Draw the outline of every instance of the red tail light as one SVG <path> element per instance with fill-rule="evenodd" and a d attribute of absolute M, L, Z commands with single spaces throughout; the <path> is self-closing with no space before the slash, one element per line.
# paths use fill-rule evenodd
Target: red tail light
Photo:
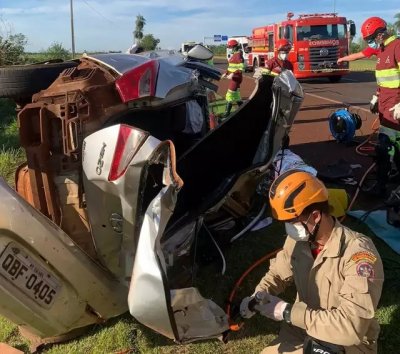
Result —
<path fill-rule="evenodd" d="M 117 143 L 114 154 L 108 179 L 109 181 L 113 181 L 117 179 L 122 176 L 125 172 L 131 161 L 148 135 L 145 132 L 138 130 L 126 125 L 120 125 Z"/>
<path fill-rule="evenodd" d="M 159 65 L 158 61 L 152 60 L 145 63 L 126 73 L 116 80 L 116 87 L 119 93 L 121 98 L 124 103 L 137 99 L 144 97 L 150 97 L 155 96 L 156 82 Z"/>

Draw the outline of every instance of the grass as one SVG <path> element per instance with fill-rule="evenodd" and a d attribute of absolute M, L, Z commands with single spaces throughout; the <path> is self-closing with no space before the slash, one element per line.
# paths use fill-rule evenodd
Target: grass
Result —
<path fill-rule="evenodd" d="M 353 71 L 375 71 L 376 61 L 375 59 L 360 59 L 362 60 L 358 60 L 350 62 L 350 70 Z"/>
<path fill-rule="evenodd" d="M 23 151 L 19 146 L 18 133 L 18 129 L 15 114 L 15 106 L 11 101 L 4 99 L 0 99 L 0 174 L 8 183 L 13 184 L 15 168 L 25 159 L 25 155 Z"/>
<path fill-rule="evenodd" d="M 258 353 L 275 338 L 279 328 L 279 324 L 257 315 L 246 322 L 241 331 L 231 334 L 227 345 L 217 340 L 212 340 L 179 346 L 135 321 L 128 313 L 100 325 L 93 326 L 84 336 L 67 343 L 47 346 L 40 351 L 44 354 L 78 354 L 82 353 L 105 354 L 117 353 L 124 354 L 140 353 L 157 354 L 223 354 Z M 199 261 L 202 265 L 200 279 L 196 285 L 204 296 L 210 297 L 222 307 L 236 280 L 254 261 L 283 244 L 283 224 L 275 223 L 268 228 L 247 234 L 226 249 L 227 270 L 225 277 L 220 274 L 221 267 L 220 260 L 211 248 L 204 254 L 199 254 Z M 374 236 L 367 227 L 349 218 L 346 222 L 349 226 L 372 237 L 383 259 L 385 270 L 385 283 L 377 315 L 381 328 L 378 352 L 396 352 L 400 346 L 400 337 L 397 332 L 400 327 L 400 299 L 398 295 L 400 291 L 400 256 L 393 251 L 382 241 Z M 0 174 L 11 181 L 15 167 L 24 158 L 22 150 L 18 148 L 17 130 L 13 105 L 7 101 L 0 99 Z M 4 318 L 0 318 L 0 341 L 5 342 L 29 354 L 29 344 L 19 335 L 17 326 Z M 267 265 L 259 267 L 248 276 L 237 294 L 237 301 L 253 292 L 254 287 L 265 272 Z M 285 297 L 289 302 L 294 300 L 294 291 L 292 288 Z"/>
<path fill-rule="evenodd" d="M 257 315 L 246 322 L 241 331 L 233 334 L 227 344 L 214 340 L 178 346 L 171 341 L 137 323 L 128 313 L 115 319 L 110 320 L 106 325 L 98 325 L 88 331 L 86 335 L 68 343 L 50 346 L 41 350 L 42 354 L 78 354 L 82 353 L 105 354 L 114 353 L 189 354 L 237 354 L 258 353 L 274 339 L 279 329 L 279 324 Z M 255 260 L 274 249 L 281 246 L 283 239 L 283 228 L 281 224 L 275 223 L 269 228 L 249 234 L 236 242 L 226 252 L 227 270 L 227 275 L 221 277 L 219 260 L 210 265 L 209 258 L 202 260 L 209 264 L 203 268 L 206 280 L 197 284 L 204 296 L 211 295 L 214 301 L 222 305 L 227 297 L 235 281 L 246 268 Z M 400 323 L 400 302 L 398 295 L 400 288 L 400 280 L 398 276 L 400 268 L 400 256 L 394 252 L 383 242 L 372 235 L 368 228 L 350 219 L 346 222 L 350 227 L 371 236 L 378 248 L 384 262 L 386 278 L 377 317 L 382 327 L 379 343 L 379 352 L 395 352 L 400 345 L 400 339 L 397 333 Z M 4 319 L 0 319 L 1 339 L 26 352 L 27 345 L 17 334 L 17 328 Z M 258 268 L 246 278 L 245 282 L 238 293 L 237 300 L 253 292 L 254 287 L 262 276 L 266 269 L 266 265 Z M 295 297 L 292 289 L 285 298 L 290 301 Z M 219 285 L 215 292 L 215 284 Z M 213 258 L 212 254 L 206 256 Z"/>

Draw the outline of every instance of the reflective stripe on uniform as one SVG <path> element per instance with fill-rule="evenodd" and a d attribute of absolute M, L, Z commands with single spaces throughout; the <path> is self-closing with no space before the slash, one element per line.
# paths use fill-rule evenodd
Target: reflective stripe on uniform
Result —
<path fill-rule="evenodd" d="M 377 69 L 375 72 L 377 82 L 378 86 L 386 88 L 400 88 L 400 63 L 398 63 L 397 68 L 395 67 L 387 69 Z M 395 36 L 391 36 L 384 42 L 384 46 L 386 46 L 398 38 Z"/>
<path fill-rule="evenodd" d="M 395 40 L 397 38 L 394 34 L 394 36 L 392 36 L 388 38 L 384 41 L 384 46 L 386 46 Z"/>
<path fill-rule="evenodd" d="M 395 68 L 391 69 L 388 69 L 376 70 L 376 77 L 377 83 L 380 87 L 393 88 L 399 88 L 400 86 L 400 68 Z"/>
<path fill-rule="evenodd" d="M 261 72 L 263 75 L 278 76 L 279 74 L 268 69 L 264 68 L 263 69 L 262 67 Z"/>
<path fill-rule="evenodd" d="M 245 66 L 244 63 L 229 63 L 227 71 L 232 73 L 238 71 L 238 70 L 243 71 L 245 70 Z"/>
<path fill-rule="evenodd" d="M 227 102 L 232 102 L 241 101 L 240 89 L 239 91 L 239 89 L 235 91 L 228 89 L 226 94 L 225 98 Z"/>

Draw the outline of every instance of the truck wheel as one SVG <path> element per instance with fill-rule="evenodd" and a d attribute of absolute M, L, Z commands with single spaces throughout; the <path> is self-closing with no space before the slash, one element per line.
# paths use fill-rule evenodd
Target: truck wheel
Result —
<path fill-rule="evenodd" d="M 47 88 L 58 76 L 61 72 L 68 68 L 77 66 L 79 62 L 71 61 L 67 61 L 63 62 L 55 62 L 26 65 L 0 67 L 0 97 L 12 98 L 14 99 L 27 98 L 40 91 Z"/>
<path fill-rule="evenodd" d="M 341 79 L 342 77 L 340 75 L 337 75 L 333 76 L 329 76 L 328 78 L 331 83 L 338 83 Z"/>

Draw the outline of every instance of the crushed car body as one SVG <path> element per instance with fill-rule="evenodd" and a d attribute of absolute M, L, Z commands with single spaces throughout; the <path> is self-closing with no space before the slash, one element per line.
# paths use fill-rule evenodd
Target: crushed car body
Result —
<path fill-rule="evenodd" d="M 254 91 L 245 103 L 213 130 L 209 124 L 208 92 L 216 89 L 220 72 L 204 63 L 208 54 L 200 47 L 186 58 L 176 53 L 108 54 L 81 57 L 78 65 L 65 69 L 48 88 L 33 95 L 31 102 L 24 105 L 18 115 L 21 145 L 26 150 L 27 162 L 16 171 L 14 192 L 4 181 L 0 183 L 0 313 L 42 339 L 60 336 L 129 311 L 142 324 L 179 343 L 218 337 L 229 328 L 227 316 L 220 304 L 204 297 L 193 281 L 198 274 L 192 269 L 200 230 L 205 227 L 210 231 L 251 215 L 259 215 L 263 195 L 257 192 L 292 125 L 295 116 L 303 100 L 303 91 L 291 72 L 285 71 L 275 79 L 263 77 L 254 82 Z"/>

